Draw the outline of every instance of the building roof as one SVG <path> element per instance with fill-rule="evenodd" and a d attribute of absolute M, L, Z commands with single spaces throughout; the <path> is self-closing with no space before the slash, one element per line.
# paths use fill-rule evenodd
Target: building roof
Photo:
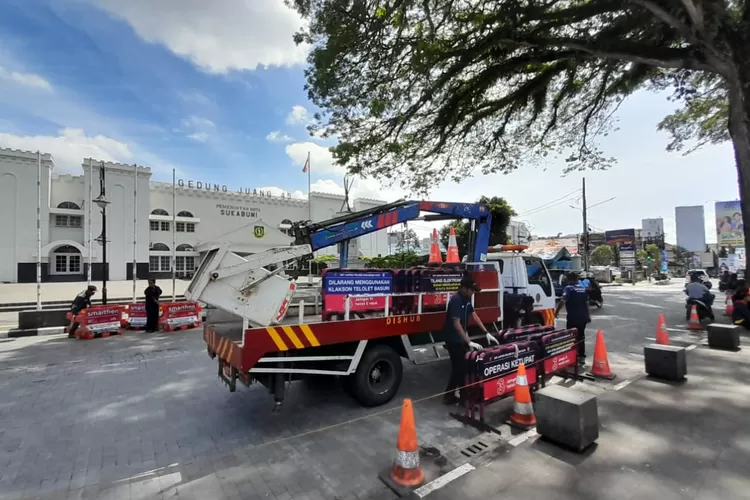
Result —
<path fill-rule="evenodd" d="M 529 242 L 526 252 L 546 260 L 558 260 L 564 258 L 568 258 L 572 255 L 578 255 L 578 241 L 574 238 L 560 238 L 558 239 L 543 239 L 533 240 Z"/>

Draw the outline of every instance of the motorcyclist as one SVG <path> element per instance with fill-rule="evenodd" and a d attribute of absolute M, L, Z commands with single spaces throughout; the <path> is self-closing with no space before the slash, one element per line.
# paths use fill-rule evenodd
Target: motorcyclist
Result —
<path fill-rule="evenodd" d="M 748 302 L 750 298 L 747 287 L 746 286 L 737 290 L 732 298 L 733 300 L 733 305 L 732 320 L 734 324 L 742 326 L 746 329 L 750 329 L 750 309 L 748 306 Z"/>
<path fill-rule="evenodd" d="M 702 282 L 700 276 L 695 273 L 691 275 L 691 281 L 685 288 L 685 292 L 688 296 L 688 300 L 696 300 L 700 301 L 706 305 L 708 310 L 709 315 L 713 320 L 714 316 L 712 309 L 712 305 L 715 297 L 710 291 Z"/>

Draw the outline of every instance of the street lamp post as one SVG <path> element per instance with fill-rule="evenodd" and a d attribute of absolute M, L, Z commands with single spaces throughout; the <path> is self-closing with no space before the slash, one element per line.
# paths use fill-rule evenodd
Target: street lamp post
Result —
<path fill-rule="evenodd" d="M 107 251 L 107 236 L 106 213 L 107 206 L 110 202 L 106 199 L 105 178 L 105 173 L 104 162 L 101 162 L 100 167 L 100 194 L 94 201 L 101 210 L 102 218 L 102 234 L 96 239 L 102 246 L 102 263 L 103 267 L 102 286 L 102 304 L 107 304 L 107 288 L 108 274 Z"/>

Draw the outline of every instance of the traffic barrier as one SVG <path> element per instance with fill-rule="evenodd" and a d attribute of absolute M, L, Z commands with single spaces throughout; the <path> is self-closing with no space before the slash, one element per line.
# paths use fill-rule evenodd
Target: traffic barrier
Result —
<path fill-rule="evenodd" d="M 534 324 L 514 329 L 509 329 L 495 336 L 503 343 L 507 343 L 522 339 L 538 333 L 551 332 L 555 330 L 555 326 L 546 326 L 538 324 Z"/>
<path fill-rule="evenodd" d="M 700 322 L 699 316 L 697 310 L 697 306 L 693 303 L 691 310 L 690 316 L 688 324 L 688 330 L 699 331 L 703 329 L 703 328 Z"/>
<path fill-rule="evenodd" d="M 100 305 L 98 306 L 92 306 L 83 310 L 75 316 L 75 321 L 78 325 L 74 333 L 78 339 L 89 340 L 95 338 L 104 338 L 113 335 L 121 335 L 122 306 L 116 305 Z M 72 319 L 72 314 L 68 313 L 68 318 Z"/>
<path fill-rule="evenodd" d="M 686 349 L 683 347 L 670 345 L 654 344 L 644 346 L 644 356 L 645 370 L 648 376 L 665 380 L 678 382 L 684 380 L 687 372 Z"/>
<path fill-rule="evenodd" d="M 185 330 L 199 327 L 201 323 L 201 306 L 196 302 L 176 302 L 172 303 L 164 303 L 160 305 L 161 315 L 159 321 L 160 329 L 166 332 L 171 332 L 181 330 Z"/>
<path fill-rule="evenodd" d="M 124 307 L 127 314 L 127 319 L 123 318 L 121 322 L 121 327 L 131 330 L 144 330 L 146 325 L 147 319 L 146 308 L 145 303 L 132 303 L 125 306 Z"/>
<path fill-rule="evenodd" d="M 669 345 L 669 338 L 668 333 L 666 329 L 664 316 L 663 313 L 660 313 L 658 319 L 657 326 L 656 335 L 655 339 L 657 344 L 665 345 Z"/>
<path fill-rule="evenodd" d="M 518 368 L 514 391 L 514 402 L 513 411 L 510 417 L 510 421 L 515 425 L 527 428 L 534 426 L 536 422 L 526 371 L 525 365 L 522 361 Z"/>
<path fill-rule="evenodd" d="M 591 370 L 590 372 L 592 376 L 609 380 L 615 379 L 616 375 L 611 372 L 608 361 L 608 357 L 606 347 L 602 330 L 598 330 L 597 333 L 594 354 L 594 358 Z"/>

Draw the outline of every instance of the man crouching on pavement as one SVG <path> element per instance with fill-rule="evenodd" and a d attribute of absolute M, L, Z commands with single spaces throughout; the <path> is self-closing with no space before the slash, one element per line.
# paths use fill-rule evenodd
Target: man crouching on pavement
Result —
<path fill-rule="evenodd" d="M 93 285 L 89 285 L 87 289 L 77 295 L 72 303 L 70 313 L 71 311 L 72 317 L 68 330 L 68 338 L 74 338 L 76 337 L 75 333 L 79 325 L 75 320 L 77 315 L 84 309 L 85 309 L 91 305 L 91 297 L 97 292 L 97 287 Z"/>
<path fill-rule="evenodd" d="M 456 404 L 461 400 L 455 396 L 455 390 L 464 384 L 465 370 L 465 354 L 470 350 L 482 351 L 482 346 L 470 340 L 467 331 L 467 327 L 470 317 L 487 334 L 489 333 L 474 310 L 471 300 L 472 295 L 480 290 L 471 276 L 464 276 L 461 281 L 459 290 L 452 296 L 448 304 L 443 330 L 446 347 L 449 353 L 451 364 L 451 374 L 444 394 L 443 403 L 450 405 Z"/>

